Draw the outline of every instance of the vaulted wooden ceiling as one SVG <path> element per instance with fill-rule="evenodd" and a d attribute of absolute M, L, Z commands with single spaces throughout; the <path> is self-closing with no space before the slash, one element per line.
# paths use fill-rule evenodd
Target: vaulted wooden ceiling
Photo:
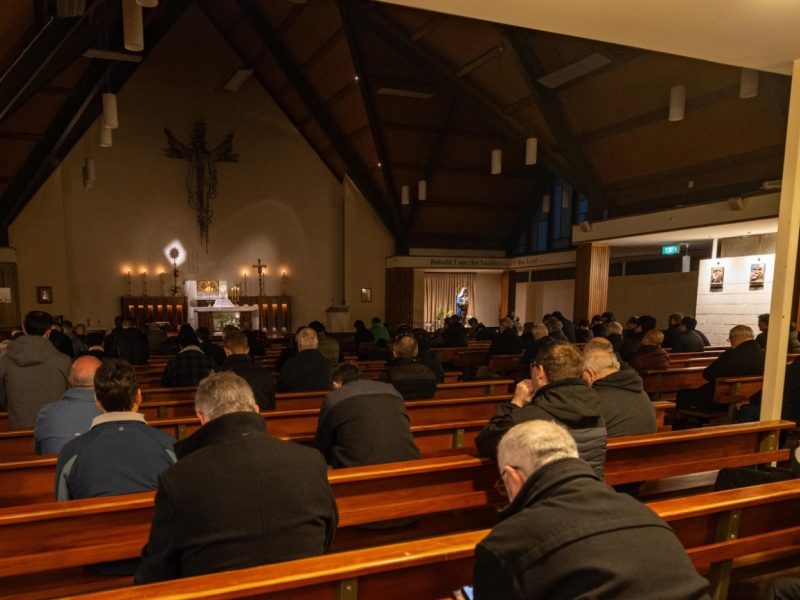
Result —
<path fill-rule="evenodd" d="M 538 199 L 560 177 L 588 198 L 590 220 L 708 201 L 757 191 L 765 180 L 780 179 L 789 95 L 789 77 L 761 72 L 757 97 L 739 99 L 739 68 L 582 39 L 358 0 L 196 0 L 215 25 L 337 177 L 351 176 L 393 235 L 400 250 L 414 246 L 512 250 L 521 231 L 542 206 Z M 21 0 L 0 4 L 0 235 L 7 244 L 7 227 L 100 111 L 100 94 L 107 88 L 118 90 L 138 65 L 82 57 L 87 48 L 122 49 L 119 0 L 87 0 L 84 16 L 58 19 L 54 0 Z M 157 8 L 145 9 L 146 55 L 187 6 L 190 0 L 161 0 Z M 687 86 L 686 118 L 678 122 L 667 121 L 669 89 L 679 83 Z M 539 158 L 536 166 L 524 166 L 525 138 L 533 136 L 539 139 Z M 493 148 L 503 149 L 502 175 L 490 175 L 488 162 Z M 428 181 L 428 200 L 417 200 L 417 181 Z M 409 186 L 410 205 L 401 205 L 402 187 Z"/>

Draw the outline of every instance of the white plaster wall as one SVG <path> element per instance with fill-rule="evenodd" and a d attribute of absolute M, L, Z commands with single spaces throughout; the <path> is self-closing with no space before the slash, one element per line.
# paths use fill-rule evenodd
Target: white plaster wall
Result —
<path fill-rule="evenodd" d="M 622 323 L 630 316 L 648 314 L 656 317 L 659 328 L 666 328 L 669 314 L 679 312 L 685 315 L 695 315 L 696 309 L 697 272 L 619 276 L 609 278 L 607 309 L 613 312 L 618 321 Z M 699 329 L 705 333 L 704 329 L 698 325 Z"/>
<path fill-rule="evenodd" d="M 360 319 L 369 324 L 372 318 L 378 316 L 385 320 L 385 258 L 394 254 L 394 244 L 393 239 L 361 193 L 352 183 L 346 180 L 344 190 L 346 225 L 346 243 L 345 247 L 346 263 L 347 298 L 352 320 Z M 361 302 L 361 288 L 372 288 L 372 302 Z"/>
<path fill-rule="evenodd" d="M 741 324 L 751 326 L 757 334 L 757 314 L 769 312 L 774 270 L 774 254 L 766 254 L 731 258 L 709 259 L 700 261 L 697 294 L 697 328 L 704 332 L 713 345 L 726 345 L 728 333 L 733 326 Z M 751 290 L 749 284 L 750 265 L 759 261 L 766 265 L 765 282 L 763 288 Z M 709 290 L 710 268 L 719 264 L 725 267 L 724 284 L 722 290 Z"/>
<path fill-rule="evenodd" d="M 190 261 L 182 267 L 182 276 L 226 280 L 231 284 L 242 280 L 241 272 L 248 271 L 248 293 L 257 294 L 257 283 L 252 265 L 259 257 L 270 266 L 263 290 L 268 295 L 281 293 L 280 274 L 285 269 L 289 276 L 287 291 L 293 298 L 293 325 L 324 318 L 323 311 L 343 294 L 341 261 L 343 188 L 256 80 L 250 79 L 238 93 L 225 92 L 221 87 L 242 63 L 198 7 L 192 5 L 118 94 L 120 128 L 114 131 L 114 148 L 99 148 L 97 123 L 88 133 L 88 145 L 82 139 L 10 228 L 11 245 L 18 251 L 23 313 L 33 307 L 35 285 L 54 285 L 53 311 L 78 321 L 107 326 L 119 309 L 119 298 L 126 290 L 122 267 L 147 268 L 149 292 L 158 290 L 157 270 L 169 268 L 162 250 L 172 239 L 179 239 L 190 253 Z M 165 126 L 183 142 L 188 143 L 194 122 L 201 117 L 206 121 L 208 147 L 215 147 L 231 131 L 240 162 L 218 165 L 218 196 L 214 201 L 208 254 L 201 248 L 195 213 L 188 207 L 184 185 L 188 162 L 164 157 Z M 359 229 L 359 257 L 351 256 L 354 267 L 373 287 L 373 306 L 382 307 L 386 234 L 366 212 L 366 203 L 352 200 L 352 224 Z M 80 169 L 88 147 L 97 164 L 97 181 L 92 190 L 83 190 Z M 353 307 L 361 298 L 352 296 L 352 288 L 362 282 L 349 281 L 348 300 Z M 140 278 L 134 278 L 133 294 L 141 293 Z"/>
<path fill-rule="evenodd" d="M 558 310 L 567 318 L 572 319 L 574 299 L 574 290 L 575 284 L 574 280 L 551 281 L 517 284 L 517 314 L 521 321 L 541 322 L 543 315 Z M 518 302 L 521 295 L 525 297 L 524 302 Z"/>
<path fill-rule="evenodd" d="M 501 293 L 502 289 L 501 285 L 502 277 L 502 273 L 488 273 L 478 271 L 475 277 L 475 298 L 474 305 L 476 310 L 475 317 L 488 326 L 493 326 L 498 324 L 501 301 Z"/>

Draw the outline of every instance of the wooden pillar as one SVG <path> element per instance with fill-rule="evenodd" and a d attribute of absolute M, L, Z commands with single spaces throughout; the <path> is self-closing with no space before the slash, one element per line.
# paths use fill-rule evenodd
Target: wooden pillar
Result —
<path fill-rule="evenodd" d="M 390 268 L 386 270 L 385 301 L 385 320 L 392 329 L 403 323 L 413 325 L 414 268 Z"/>
<path fill-rule="evenodd" d="M 800 124 L 800 60 L 795 60 L 793 67 L 792 80 L 784 158 L 782 184 L 779 210 L 773 285 L 770 307 L 770 334 L 767 341 L 766 356 L 760 416 L 762 420 L 778 419 L 781 415 L 789 324 L 794 315 L 792 305 L 798 250 L 798 232 L 800 228 Z"/>
<path fill-rule="evenodd" d="M 516 274 L 514 270 L 506 270 L 502 272 L 501 281 L 501 296 L 500 313 L 498 316 L 498 320 L 504 317 L 515 310 L 516 284 Z"/>
<path fill-rule="evenodd" d="M 583 318 L 590 318 L 607 310 L 608 281 L 610 258 L 610 248 L 605 245 L 596 245 L 588 243 L 577 245 L 575 291 L 572 320 L 577 321 Z"/>

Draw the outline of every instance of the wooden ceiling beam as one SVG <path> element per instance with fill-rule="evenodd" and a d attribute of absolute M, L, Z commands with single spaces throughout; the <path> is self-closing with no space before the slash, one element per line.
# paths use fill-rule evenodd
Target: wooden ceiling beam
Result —
<path fill-rule="evenodd" d="M 33 142 L 41 142 L 46 137 L 42 134 L 31 133 L 11 131 L 0 131 L 0 140 Z"/>
<path fill-rule="evenodd" d="M 328 98 L 320 101 L 321 107 L 327 111 L 337 102 L 343 98 L 353 90 L 358 83 L 354 80 L 347 83 Z M 314 120 L 313 114 L 309 113 L 308 115 L 298 122 L 298 127 L 304 129 Z"/>
<path fill-rule="evenodd" d="M 241 12 L 247 17 L 264 45 L 270 52 L 285 75 L 291 82 L 296 92 L 328 138 L 335 146 L 353 181 L 373 207 L 400 246 L 404 247 L 404 232 L 390 205 L 371 181 L 371 176 L 364 168 L 354 151 L 344 142 L 342 132 L 329 113 L 325 110 L 316 94 L 304 77 L 297 73 L 297 69 L 283 44 L 276 36 L 270 25 L 256 6 L 245 0 L 238 0 L 236 4 Z M 210 0 L 201 0 L 200 4 L 205 8 L 207 13 L 211 13 L 208 7 Z"/>
<path fill-rule="evenodd" d="M 342 23 L 342 27 L 348 46 L 355 71 L 354 78 L 358 77 L 357 83 L 371 129 L 373 141 L 380 163 L 386 167 L 381 169 L 385 188 L 390 202 L 393 215 L 398 227 L 403 230 L 403 240 L 406 235 L 402 225 L 401 208 L 399 208 L 399 199 L 393 176 L 392 170 L 389 166 L 389 159 L 387 154 L 380 120 L 376 111 L 372 95 L 366 66 L 359 41 L 357 29 L 349 13 L 342 9 L 343 1 L 336 0 Z"/>
<path fill-rule="evenodd" d="M 577 138 L 581 144 L 592 143 L 610 137 L 621 134 L 662 121 L 667 120 L 669 110 L 666 101 L 666 96 L 664 107 L 615 123 L 611 125 L 584 133 Z M 735 84 L 686 100 L 686 113 L 730 99 L 739 97 L 739 85 Z"/>
<path fill-rule="evenodd" d="M 692 179 L 704 173 L 751 163 L 760 160 L 782 158 L 785 149 L 782 144 L 749 151 L 735 155 L 731 155 L 665 171 L 610 183 L 606 185 L 606 190 L 610 193 L 636 188 L 640 188 L 676 179 Z"/>
<path fill-rule="evenodd" d="M 33 94 L 78 57 L 89 44 L 84 42 L 78 50 L 72 48 L 72 39 L 84 29 L 92 10 L 87 10 L 80 18 L 73 20 L 50 17 L 16 61 L 0 78 L 0 123 Z"/>
<path fill-rule="evenodd" d="M 319 62 L 340 40 L 344 35 L 343 29 L 339 29 L 332 35 L 309 56 L 307 60 L 298 67 L 298 73 L 302 74 Z M 279 96 L 283 96 L 291 87 L 288 81 L 275 93 Z"/>
<path fill-rule="evenodd" d="M 8 228 L 28 202 L 101 113 L 100 93 L 109 86 L 112 91 L 117 92 L 138 67 L 138 63 L 113 63 L 106 72 L 100 61 L 93 61 L 77 86 L 75 92 L 64 104 L 45 135 L 45 139 L 37 145 L 12 183 L 0 199 L 0 245 L 9 245 Z M 145 54 L 149 53 L 169 28 L 188 6 L 190 0 L 170 0 L 159 13 L 159 19 L 145 30 Z"/>
<path fill-rule="evenodd" d="M 592 203 L 603 204 L 603 189 L 592 168 L 575 139 L 567 123 L 563 108 L 555 95 L 536 81 L 544 74 L 544 68 L 525 38 L 533 33 L 516 27 L 500 26 L 500 32 L 512 49 L 519 69 L 524 78 L 535 101 L 555 138 L 558 148 L 565 157 L 572 172 L 572 178 L 578 190 L 584 193 Z"/>
<path fill-rule="evenodd" d="M 431 32 L 447 19 L 445 15 L 438 13 L 434 13 L 432 17 L 421 27 L 414 32 L 411 36 L 411 41 L 417 42 Z"/>
<path fill-rule="evenodd" d="M 403 131 L 433 135 L 438 137 L 442 132 L 447 136 L 465 137 L 492 140 L 490 141 L 497 142 L 497 134 L 493 132 L 455 129 L 448 126 L 444 131 L 441 127 L 434 127 L 421 125 L 382 121 L 383 130 L 394 131 Z"/>
<path fill-rule="evenodd" d="M 457 94 L 460 100 L 472 106 L 487 122 L 495 125 L 501 135 L 522 148 L 524 141 L 530 134 L 529 130 L 504 111 L 466 79 L 460 77 L 447 66 L 409 38 L 402 30 L 382 16 L 374 5 L 369 6 L 361 2 L 343 2 L 341 7 L 352 14 L 356 22 L 368 28 L 381 39 L 392 46 L 400 53 L 407 56 L 413 63 L 426 72 L 444 93 Z M 566 172 L 561 164 L 552 158 L 547 148 L 540 145 L 539 165 L 566 176 Z"/>

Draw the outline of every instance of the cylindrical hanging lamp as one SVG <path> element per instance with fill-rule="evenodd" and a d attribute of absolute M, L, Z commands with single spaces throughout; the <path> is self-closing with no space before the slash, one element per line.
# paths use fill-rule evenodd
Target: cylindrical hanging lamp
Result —
<path fill-rule="evenodd" d="M 670 91 L 669 114 L 668 121 L 680 121 L 684 119 L 685 109 L 686 93 L 687 89 L 685 85 L 678 85 L 672 87 Z"/>
<path fill-rule="evenodd" d="M 502 149 L 493 149 L 491 153 L 491 165 L 490 172 L 492 175 L 496 175 L 501 174 L 502 170 Z"/>
<path fill-rule="evenodd" d="M 742 68 L 740 74 L 739 98 L 744 99 L 755 97 L 758 95 L 759 85 L 759 71 L 752 69 Z"/>
<path fill-rule="evenodd" d="M 118 116 L 116 95 L 111 93 L 105 93 L 102 95 L 103 113 L 103 128 L 114 129 L 118 128 Z"/>
<path fill-rule="evenodd" d="M 537 163 L 538 155 L 538 139 L 535 137 L 530 137 L 526 139 L 525 154 L 525 165 L 534 165 Z"/>
<path fill-rule="evenodd" d="M 122 0 L 123 31 L 124 43 L 125 49 L 135 52 L 140 52 L 144 50 L 144 32 L 142 10 L 142 6 L 139 5 L 136 0 Z"/>
<path fill-rule="evenodd" d="M 408 185 L 403 185 L 401 188 L 401 205 L 406 206 L 410 204 L 410 189 Z"/>
<path fill-rule="evenodd" d="M 112 147 L 113 141 L 112 129 L 102 126 L 100 128 L 100 139 L 99 146 L 106 148 Z"/>
<path fill-rule="evenodd" d="M 418 181 L 418 200 L 423 201 L 427 200 L 427 181 L 424 179 Z"/>

